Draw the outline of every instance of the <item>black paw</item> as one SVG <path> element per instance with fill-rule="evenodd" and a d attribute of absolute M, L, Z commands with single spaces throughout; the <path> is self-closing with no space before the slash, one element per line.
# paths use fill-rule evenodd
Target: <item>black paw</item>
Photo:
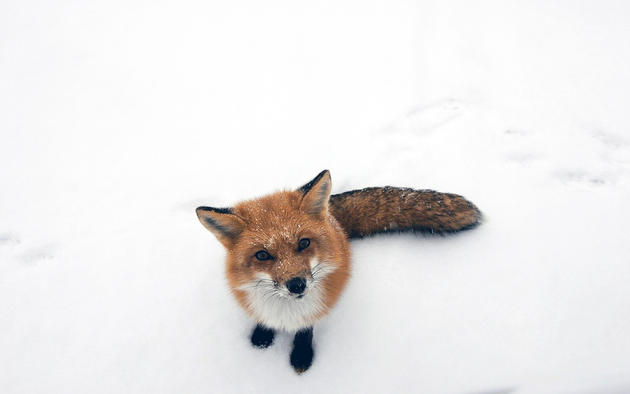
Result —
<path fill-rule="evenodd" d="M 258 324 L 255 328 L 251 336 L 251 343 L 255 346 L 261 348 L 266 348 L 270 346 L 273 342 L 275 334 L 275 331 Z"/>
<path fill-rule="evenodd" d="M 308 370 L 312 363 L 314 354 L 312 343 L 312 328 L 308 328 L 308 329 L 297 332 L 294 339 L 294 346 L 290 356 L 290 360 L 291 364 L 297 373 L 300 374 Z"/>
<path fill-rule="evenodd" d="M 312 346 L 309 345 L 308 347 L 295 347 L 292 351 L 290 356 L 290 360 L 291 364 L 297 373 L 300 374 L 308 370 L 312 363 L 314 354 Z"/>

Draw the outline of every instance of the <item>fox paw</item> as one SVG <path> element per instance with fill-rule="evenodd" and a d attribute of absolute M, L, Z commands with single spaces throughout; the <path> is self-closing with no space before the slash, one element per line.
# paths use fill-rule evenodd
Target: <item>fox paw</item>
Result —
<path fill-rule="evenodd" d="M 251 342 L 253 346 L 260 348 L 266 348 L 270 346 L 273 342 L 275 334 L 275 331 L 258 324 L 255 328 L 251 336 Z"/>
<path fill-rule="evenodd" d="M 292 351 L 290 356 L 290 360 L 291 364 L 297 373 L 300 374 L 308 370 L 312 363 L 314 354 L 312 346 L 310 344 L 307 346 L 298 346 L 294 347 Z"/>

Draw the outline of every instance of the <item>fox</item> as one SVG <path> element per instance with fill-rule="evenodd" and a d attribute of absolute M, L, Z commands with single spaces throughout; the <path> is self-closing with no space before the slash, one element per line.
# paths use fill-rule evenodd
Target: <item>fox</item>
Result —
<path fill-rule="evenodd" d="M 229 287 L 237 302 L 256 323 L 250 337 L 251 344 L 259 349 L 271 346 L 277 331 L 288 332 L 294 336 L 289 362 L 297 374 L 301 374 L 310 368 L 314 359 L 313 338 L 313 325 L 327 315 L 338 301 L 351 276 L 351 255 L 349 241 L 383 233 L 400 232 L 416 232 L 436 234 L 453 233 L 474 228 L 481 223 L 482 212 L 472 203 L 460 195 L 433 191 L 388 186 L 359 189 L 331 195 L 331 178 L 329 170 L 324 170 L 309 182 L 294 190 L 283 190 L 261 197 L 241 202 L 230 208 L 198 207 L 195 211 L 201 224 L 214 235 L 226 250 L 225 271 Z"/>

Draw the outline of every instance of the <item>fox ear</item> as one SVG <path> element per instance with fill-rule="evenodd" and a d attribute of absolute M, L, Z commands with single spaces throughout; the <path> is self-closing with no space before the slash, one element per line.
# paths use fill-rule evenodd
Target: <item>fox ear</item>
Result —
<path fill-rule="evenodd" d="M 213 233 L 224 246 L 229 247 L 240 233 L 245 229 L 246 225 L 244 221 L 240 217 L 233 213 L 231 208 L 214 208 L 201 206 L 196 209 L 196 213 L 201 224 L 207 229 Z"/>
<path fill-rule="evenodd" d="M 301 204 L 301 209 L 311 214 L 318 216 L 325 216 L 328 212 L 328 205 L 331 189 L 331 179 L 329 170 L 324 170 L 317 175 L 313 180 L 303 186 L 298 190 L 305 194 L 304 195 Z"/>

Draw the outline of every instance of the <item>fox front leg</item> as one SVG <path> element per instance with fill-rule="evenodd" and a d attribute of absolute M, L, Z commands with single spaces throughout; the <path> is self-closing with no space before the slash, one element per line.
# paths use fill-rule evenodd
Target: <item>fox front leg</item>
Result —
<path fill-rule="evenodd" d="M 251 337 L 251 342 L 255 347 L 262 348 L 266 348 L 270 346 L 273 342 L 275 334 L 275 331 L 260 324 L 257 325 L 253 331 Z"/>
<path fill-rule="evenodd" d="M 297 373 L 299 374 L 307 370 L 311 366 L 314 354 L 312 345 L 313 329 L 314 328 L 311 327 L 298 331 L 295 335 L 293 343 L 293 349 L 290 356 L 290 360 L 291 364 Z"/>

